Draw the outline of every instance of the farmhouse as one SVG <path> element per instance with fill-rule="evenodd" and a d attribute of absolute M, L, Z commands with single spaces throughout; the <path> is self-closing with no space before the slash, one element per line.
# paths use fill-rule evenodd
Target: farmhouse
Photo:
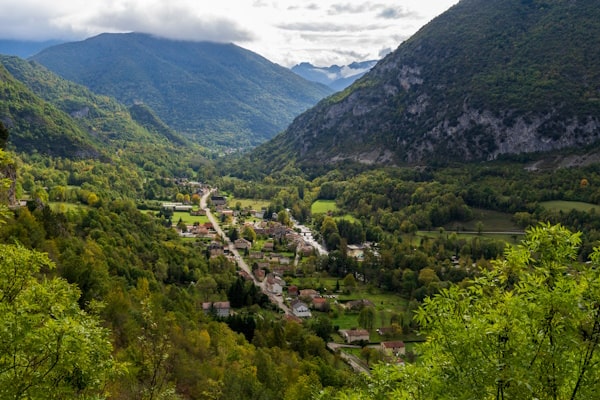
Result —
<path fill-rule="evenodd" d="M 348 344 L 364 341 L 369 342 L 370 338 L 368 330 L 362 330 L 339 330 L 340 334 Z"/>
<path fill-rule="evenodd" d="M 396 357 L 400 355 L 405 355 L 405 343 L 402 341 L 384 341 L 386 342 L 381 342 L 380 347 L 383 354 L 387 356 L 394 356 Z"/>

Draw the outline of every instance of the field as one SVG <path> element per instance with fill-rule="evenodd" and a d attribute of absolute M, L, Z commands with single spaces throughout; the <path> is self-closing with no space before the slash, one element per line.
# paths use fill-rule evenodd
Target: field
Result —
<path fill-rule="evenodd" d="M 201 225 L 207 222 L 209 222 L 208 217 L 204 216 L 192 216 L 189 212 L 177 211 L 178 212 L 174 212 L 172 219 L 173 222 L 175 223 L 179 222 L 180 217 L 182 221 L 188 225 L 192 225 L 196 222 L 197 222 Z"/>
<path fill-rule="evenodd" d="M 474 208 L 472 209 L 473 217 L 470 221 L 464 222 L 455 222 L 444 226 L 445 230 L 455 232 L 466 231 L 477 232 L 479 223 L 481 222 L 482 232 L 519 232 L 523 231 L 512 221 L 512 216 L 511 214 L 488 210 Z"/>
<path fill-rule="evenodd" d="M 314 214 L 324 214 L 330 212 L 334 212 L 338 210 L 337 205 L 336 205 L 334 200 L 317 200 L 312 204 L 311 209 L 311 213 Z"/>
<path fill-rule="evenodd" d="M 572 210 L 588 212 L 595 208 L 597 209 L 599 205 L 588 203 L 573 201 L 547 201 L 539 203 L 545 208 L 552 211 L 559 211 L 568 212 Z"/>
<path fill-rule="evenodd" d="M 270 200 L 251 199 L 239 198 L 229 198 L 228 201 L 228 206 L 231 208 L 236 208 L 238 203 L 240 203 L 240 208 L 243 209 L 249 208 L 255 210 L 267 209 L 270 203 Z"/>

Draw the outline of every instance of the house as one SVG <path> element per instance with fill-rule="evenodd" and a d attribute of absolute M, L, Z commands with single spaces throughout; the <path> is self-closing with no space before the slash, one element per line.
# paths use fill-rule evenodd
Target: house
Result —
<path fill-rule="evenodd" d="M 299 297 L 304 297 L 313 299 L 320 296 L 319 292 L 313 289 L 303 289 L 299 291 Z"/>
<path fill-rule="evenodd" d="M 283 286 L 279 283 L 281 282 L 276 279 L 276 277 L 271 274 L 269 274 L 266 279 L 266 284 L 265 286 L 267 290 L 268 291 L 273 294 L 277 295 L 281 295 L 283 291 Z"/>
<path fill-rule="evenodd" d="M 265 242 L 263 245 L 262 251 L 268 252 L 272 252 L 274 249 L 274 243 L 272 242 Z"/>
<path fill-rule="evenodd" d="M 329 309 L 329 304 L 325 298 L 319 297 L 317 297 L 312 300 L 312 305 L 315 310 L 324 311 L 328 311 Z"/>
<path fill-rule="evenodd" d="M 213 303 L 213 307 L 215 314 L 219 317 L 225 317 L 229 316 L 230 310 L 230 303 L 229 301 L 225 301 L 223 302 L 215 302 Z"/>
<path fill-rule="evenodd" d="M 345 308 L 351 310 L 360 310 L 365 307 L 375 307 L 374 303 L 367 299 L 362 299 L 360 300 L 350 301 L 345 304 Z"/>
<path fill-rule="evenodd" d="M 288 295 L 290 296 L 294 296 L 294 297 L 298 296 L 299 290 L 298 292 L 298 288 L 296 285 L 292 285 L 288 287 Z"/>
<path fill-rule="evenodd" d="M 401 355 L 406 355 L 405 344 L 403 341 L 386 341 L 380 343 L 380 347 L 383 354 L 387 356 L 393 356 L 397 357 Z"/>
<path fill-rule="evenodd" d="M 192 205 L 185 205 L 182 203 L 162 203 L 162 208 L 166 210 L 179 211 L 190 211 L 194 208 L 193 207 Z"/>
<path fill-rule="evenodd" d="M 214 206 L 222 206 L 226 204 L 226 197 L 222 196 L 211 196 L 211 201 Z"/>
<path fill-rule="evenodd" d="M 243 238 L 240 238 L 234 241 L 234 245 L 236 249 L 241 250 L 249 249 L 252 247 L 252 243 L 249 241 Z"/>
<path fill-rule="evenodd" d="M 211 257 L 216 256 L 223 255 L 224 253 L 224 248 L 222 244 L 218 242 L 214 241 L 208 246 Z"/>
<path fill-rule="evenodd" d="M 218 317 L 225 317 L 229 316 L 230 310 L 230 301 L 225 301 L 223 302 L 206 302 L 202 303 L 202 308 L 204 313 L 208 314 L 212 314 Z"/>
<path fill-rule="evenodd" d="M 339 333 L 345 341 L 349 344 L 364 341 L 369 343 L 370 339 L 369 333 L 367 330 L 359 329 L 354 330 L 339 330 Z"/>
<path fill-rule="evenodd" d="M 292 313 L 296 316 L 302 318 L 308 318 L 312 316 L 311 312 L 308 307 L 305 303 L 299 300 L 292 300 L 291 305 Z"/>

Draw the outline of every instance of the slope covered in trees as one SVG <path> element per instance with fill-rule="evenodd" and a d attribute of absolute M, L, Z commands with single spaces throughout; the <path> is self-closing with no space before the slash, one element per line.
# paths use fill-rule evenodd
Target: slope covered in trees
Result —
<path fill-rule="evenodd" d="M 285 132 L 257 151 L 253 161 L 269 160 L 269 168 L 279 167 L 294 159 L 297 165 L 331 164 L 343 160 L 352 160 L 367 164 L 426 164 L 470 160 L 490 160 L 502 154 L 546 151 L 595 143 L 600 136 L 600 91 L 600 74 L 600 10 L 594 0 L 558 1 L 532 0 L 464 0 L 433 20 L 381 61 L 368 73 L 349 88 L 322 101 L 315 107 L 297 118 Z"/>
<path fill-rule="evenodd" d="M 171 127 L 203 145 L 220 145 L 226 147 L 243 147 L 254 146 L 267 140 L 286 127 L 293 118 L 332 91 L 326 87 L 303 79 L 287 69 L 272 63 L 256 54 L 231 44 L 176 41 L 158 38 L 143 34 L 105 34 L 80 42 L 64 44 L 46 49 L 32 58 L 67 79 L 85 85 L 95 92 L 112 96 L 128 106 L 140 101 L 146 104 Z"/>

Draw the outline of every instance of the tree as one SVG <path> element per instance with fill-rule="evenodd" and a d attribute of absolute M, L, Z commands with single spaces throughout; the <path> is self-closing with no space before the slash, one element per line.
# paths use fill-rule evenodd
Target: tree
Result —
<path fill-rule="evenodd" d="M 427 342 L 418 348 L 420 362 L 401 367 L 379 363 L 358 387 L 338 392 L 333 398 L 340 399 L 478 399 L 588 399 L 597 397 L 600 383 L 596 378 L 600 372 L 600 248 L 595 248 L 589 265 L 576 262 L 580 236 L 559 225 L 542 224 L 528 230 L 521 245 L 507 248 L 505 258 L 495 262 L 492 269 L 484 271 L 466 285 L 454 285 L 427 299 L 416 313 L 416 318 L 427 337 Z"/>
<path fill-rule="evenodd" d="M 82 311 L 78 305 L 79 292 L 76 287 L 59 278 L 37 280 L 39 272 L 54 269 L 54 265 L 47 255 L 14 245 L 0 245 L 0 398 L 24 399 L 53 398 L 89 398 L 102 394 L 101 390 L 112 369 L 111 347 L 106 330 L 101 327 L 97 318 Z"/>
<path fill-rule="evenodd" d="M 253 243 L 256 239 L 257 236 L 255 231 L 252 226 L 248 225 L 244 225 L 242 229 L 242 237 L 247 240 Z"/>
<path fill-rule="evenodd" d="M 600 372 L 598 345 L 600 340 L 600 274 L 597 269 L 600 259 L 600 249 L 596 248 L 592 256 L 593 265 L 579 265 L 576 261 L 580 233 L 572 233 L 560 225 L 542 224 L 528 230 L 523 243 L 517 247 L 509 247 L 504 260 L 496 262 L 492 270 L 484 271 L 466 287 L 453 286 L 426 300 L 415 316 L 428 337 L 427 343 L 421 350 L 423 367 L 411 371 L 421 378 L 410 380 L 416 385 L 425 384 L 422 398 L 498 398 L 581 399 L 593 398 L 600 388 L 600 384 L 595 378 Z"/>
<path fill-rule="evenodd" d="M 365 307 L 359 312 L 358 322 L 360 326 L 368 330 L 372 330 L 374 325 L 376 314 L 375 309 L 372 307 Z"/>

